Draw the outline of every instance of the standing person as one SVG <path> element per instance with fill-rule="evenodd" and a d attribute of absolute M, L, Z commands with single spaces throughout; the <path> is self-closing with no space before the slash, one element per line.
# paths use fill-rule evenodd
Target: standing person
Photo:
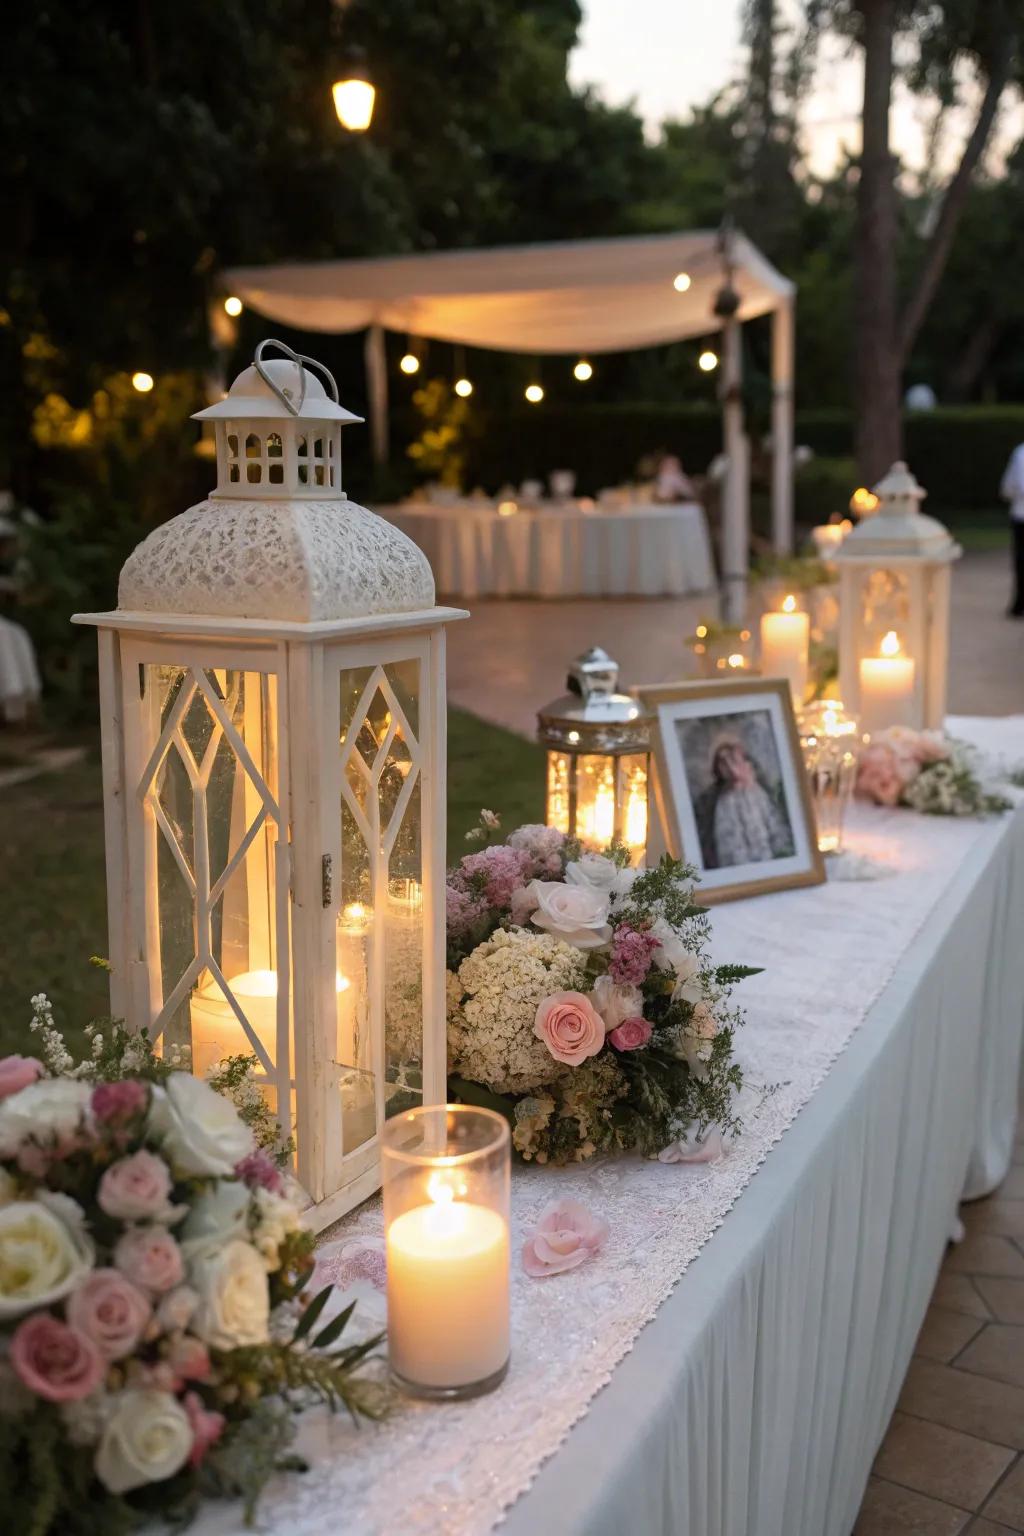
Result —
<path fill-rule="evenodd" d="M 1000 495 L 1010 503 L 1012 543 L 1012 557 L 1014 569 L 1014 595 L 1007 613 L 1007 617 L 1024 618 L 1024 443 L 1016 447 L 1012 452 L 1001 482 Z"/>

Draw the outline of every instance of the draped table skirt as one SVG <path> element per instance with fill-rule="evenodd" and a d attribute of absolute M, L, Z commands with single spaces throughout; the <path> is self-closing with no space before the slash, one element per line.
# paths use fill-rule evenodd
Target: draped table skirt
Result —
<path fill-rule="evenodd" d="M 682 503 L 677 505 L 633 507 L 627 510 L 583 512 L 574 507 L 519 512 L 502 518 L 491 507 L 415 505 L 377 509 L 423 549 L 431 564 L 439 593 L 460 597 L 675 596 L 710 590 L 716 581 L 705 513 L 698 504 Z"/>

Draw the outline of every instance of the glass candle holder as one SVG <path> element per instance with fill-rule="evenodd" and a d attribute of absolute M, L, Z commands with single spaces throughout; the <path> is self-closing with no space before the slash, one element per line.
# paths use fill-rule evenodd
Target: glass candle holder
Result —
<path fill-rule="evenodd" d="M 845 711 L 840 701 L 822 700 L 806 706 L 798 715 L 798 726 L 805 767 L 815 810 L 819 850 L 823 853 L 836 853 L 842 850 L 843 825 L 856 780 L 857 754 L 861 739 L 856 720 Z"/>
<path fill-rule="evenodd" d="M 383 1194 L 387 1263 L 388 1350 L 391 1372 L 398 1386 L 409 1395 L 432 1399 L 460 1399 L 480 1395 L 498 1386 L 508 1370 L 510 1341 L 510 1129 L 505 1117 L 484 1108 L 453 1105 L 416 1108 L 388 1119 L 381 1135 Z"/>

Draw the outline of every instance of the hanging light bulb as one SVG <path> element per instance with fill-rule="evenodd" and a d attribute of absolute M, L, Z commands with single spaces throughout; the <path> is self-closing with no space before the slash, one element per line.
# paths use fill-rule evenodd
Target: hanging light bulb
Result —
<path fill-rule="evenodd" d="M 531 383 L 526 388 L 524 392 L 525 398 L 528 402 L 533 404 L 540 403 L 544 397 L 544 390 L 538 383 Z"/>
<path fill-rule="evenodd" d="M 224 310 L 230 317 L 235 318 L 241 315 L 244 306 L 242 301 L 238 296 L 230 295 L 224 299 Z"/>
<path fill-rule="evenodd" d="M 154 379 L 152 375 L 144 371 L 138 371 L 133 373 L 131 381 L 134 389 L 138 392 L 143 393 L 148 393 L 154 388 Z"/>
<path fill-rule="evenodd" d="M 375 88 L 370 79 L 365 61 L 365 55 L 362 49 L 350 48 L 347 53 L 341 77 L 333 83 L 331 88 L 337 117 L 342 126 L 351 132 L 362 132 L 369 128 L 373 114 L 375 102 Z"/>
<path fill-rule="evenodd" d="M 702 372 L 712 372 L 718 365 L 719 359 L 717 354 L 713 350 L 707 349 L 700 353 L 698 360 L 698 366 Z"/>
<path fill-rule="evenodd" d="M 457 395 L 462 398 L 468 398 L 473 392 L 473 384 L 467 377 L 459 377 L 454 384 L 454 390 Z"/>
<path fill-rule="evenodd" d="M 407 352 L 401 359 L 399 365 L 402 372 L 408 375 L 413 375 L 420 369 L 420 363 L 418 357 L 411 352 Z"/>
<path fill-rule="evenodd" d="M 680 271 L 675 277 L 673 281 L 673 287 L 678 293 L 683 293 L 689 290 L 691 286 L 691 277 L 686 271 Z"/>
<path fill-rule="evenodd" d="M 573 372 L 575 379 L 581 382 L 585 382 L 591 379 L 593 374 L 593 368 L 589 361 L 581 358 L 575 365 Z"/>

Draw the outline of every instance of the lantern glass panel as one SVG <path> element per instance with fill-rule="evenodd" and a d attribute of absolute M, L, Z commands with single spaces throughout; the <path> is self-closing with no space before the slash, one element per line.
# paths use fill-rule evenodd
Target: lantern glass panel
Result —
<path fill-rule="evenodd" d="M 575 832 L 586 849 L 602 850 L 611 843 L 615 835 L 616 811 L 616 759 L 611 755 L 588 755 L 577 758 L 576 773 L 577 798 L 576 803 Z"/>
<path fill-rule="evenodd" d="M 902 636 L 906 634 L 910 616 L 910 598 L 908 581 L 904 573 L 883 568 L 866 572 L 862 580 L 861 593 L 862 655 L 877 655 L 883 639 L 891 630 Z"/>
<path fill-rule="evenodd" d="M 227 1055 L 256 1055 L 258 1079 L 274 1072 L 277 1064 L 278 952 L 276 912 L 277 772 L 277 678 L 254 671 L 145 664 L 142 673 L 147 765 L 140 788 L 144 809 L 148 949 L 160 994 L 153 997 L 154 1037 L 191 1048 L 193 1070 L 201 1076 Z M 268 1101 L 276 1111 L 276 1092 L 267 1084 Z"/>
<path fill-rule="evenodd" d="M 568 836 L 571 830 L 570 813 L 570 798 L 571 758 L 565 753 L 549 751 L 547 761 L 547 794 L 546 821 L 548 825 Z"/>
<path fill-rule="evenodd" d="M 618 760 L 619 790 L 618 794 L 619 816 L 618 837 L 626 845 L 633 863 L 642 862 L 646 853 L 648 818 L 648 796 L 649 760 L 647 752 L 622 756 Z"/>

